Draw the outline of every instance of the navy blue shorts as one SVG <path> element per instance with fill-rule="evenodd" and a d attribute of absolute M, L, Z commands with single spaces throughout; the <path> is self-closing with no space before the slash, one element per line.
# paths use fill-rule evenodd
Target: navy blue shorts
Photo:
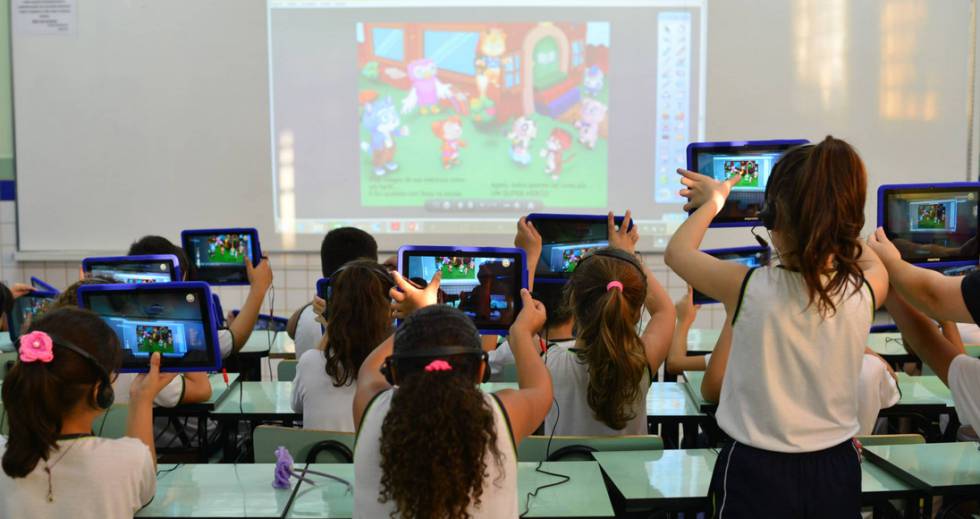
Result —
<path fill-rule="evenodd" d="M 861 508 L 861 471 L 858 453 L 850 440 L 839 445 L 824 450 L 805 453 L 784 453 L 762 450 L 739 443 L 732 443 L 723 448 L 715 465 L 710 488 L 715 518 L 722 519 L 749 518 L 791 518 L 800 519 L 833 518 L 859 518 Z"/>

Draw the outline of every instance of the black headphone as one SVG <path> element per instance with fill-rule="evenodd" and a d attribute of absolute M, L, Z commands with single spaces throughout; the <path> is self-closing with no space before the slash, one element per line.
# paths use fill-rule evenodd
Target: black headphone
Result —
<path fill-rule="evenodd" d="M 109 374 L 106 370 L 96 358 L 86 351 L 65 340 L 56 338 L 49 335 L 54 346 L 58 346 L 69 350 L 80 356 L 92 365 L 95 369 L 99 378 L 96 396 L 96 405 L 101 409 L 106 410 L 112 407 L 115 399 L 114 391 Z"/>
<path fill-rule="evenodd" d="M 387 284 L 388 289 L 394 287 L 396 283 L 390 272 L 380 264 L 374 263 L 370 265 L 363 265 L 384 283 Z M 329 286 L 338 275 L 349 267 L 350 262 L 342 266 L 332 273 L 329 279 L 327 290 L 324 296 L 326 304 L 322 316 L 325 319 L 329 320 L 330 309 L 332 297 L 332 288 Z"/>
<path fill-rule="evenodd" d="M 397 364 L 402 360 L 427 359 L 464 355 L 480 356 L 482 363 L 486 364 L 481 382 L 485 383 L 489 381 L 491 373 L 489 365 L 488 366 L 489 358 L 487 353 L 472 347 L 456 346 L 444 346 L 440 347 L 422 349 L 405 352 L 395 352 L 390 356 L 386 358 L 381 368 L 381 372 L 389 384 L 393 386 L 397 384 L 397 379 L 393 367 L 397 368 Z"/>
<path fill-rule="evenodd" d="M 598 249 L 584 256 L 580 261 L 576 270 L 589 259 L 596 256 L 600 256 L 610 258 L 629 263 L 638 271 L 643 281 L 644 286 L 646 286 L 647 278 L 645 271 L 635 255 L 617 248 L 605 248 Z"/>

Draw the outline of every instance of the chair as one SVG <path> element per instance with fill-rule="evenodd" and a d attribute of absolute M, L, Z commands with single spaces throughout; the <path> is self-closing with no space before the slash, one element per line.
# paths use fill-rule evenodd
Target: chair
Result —
<path fill-rule="evenodd" d="M 281 360 L 277 367 L 277 380 L 281 382 L 293 381 L 295 377 L 298 360 Z"/>
<path fill-rule="evenodd" d="M 923 444 L 927 442 L 922 435 L 916 434 L 886 434 L 884 435 L 878 435 L 856 436 L 857 440 L 864 446 L 898 445 L 919 444 Z"/>
<path fill-rule="evenodd" d="M 107 411 L 95 419 L 93 423 L 93 431 L 100 437 L 113 439 L 117 439 L 125 436 L 126 434 L 128 411 L 128 404 L 122 403 L 120 404 L 115 404 Z"/>
<path fill-rule="evenodd" d="M 549 436 L 530 436 L 524 439 L 518 449 L 518 461 L 534 462 L 541 461 L 593 461 L 592 452 L 662 450 L 664 446 L 662 437 L 654 435 L 636 435 L 632 436 L 556 436 L 552 438 L 550 456 L 547 451 Z"/>
<path fill-rule="evenodd" d="M 254 457 L 255 463 L 272 463 L 276 462 L 275 453 L 276 448 L 282 446 L 288 449 L 296 462 L 339 463 L 353 463 L 354 433 L 350 433 L 261 425 L 255 429 L 252 436 Z"/>

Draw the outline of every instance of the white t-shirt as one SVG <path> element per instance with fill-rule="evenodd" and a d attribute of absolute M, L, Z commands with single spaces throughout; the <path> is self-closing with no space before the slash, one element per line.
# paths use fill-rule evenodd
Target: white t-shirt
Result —
<path fill-rule="evenodd" d="M 305 352 L 299 359 L 293 384 L 292 403 L 293 412 L 303 413 L 303 428 L 308 429 L 315 429 L 342 432 L 354 432 L 352 404 L 356 389 L 356 383 L 352 380 L 345 386 L 335 387 L 332 379 L 325 371 L 326 361 L 324 353 L 319 348 Z"/>
<path fill-rule="evenodd" d="M 156 407 L 172 408 L 177 406 L 182 398 L 185 390 L 185 382 L 183 374 L 179 374 L 166 386 L 158 393 L 153 402 Z M 115 403 L 128 403 L 129 397 L 130 387 L 137 375 L 136 373 L 119 373 L 112 385 L 115 393 Z"/>
<path fill-rule="evenodd" d="M 505 340 L 495 349 L 488 352 L 488 363 L 490 367 L 492 376 L 500 374 L 505 367 L 516 363 L 512 350 L 509 344 L 509 340 Z M 548 348 L 554 345 L 561 344 L 574 344 L 575 338 L 570 339 L 556 340 L 547 343 Z"/>
<path fill-rule="evenodd" d="M 323 332 L 322 325 L 316 319 L 317 316 L 313 309 L 313 305 L 307 305 L 301 312 L 297 322 L 294 340 L 295 348 L 295 357 L 299 360 L 306 351 L 317 349 L 323 336 Z"/>
<path fill-rule="evenodd" d="M 363 417 L 354 452 L 355 477 L 354 490 L 354 518 L 388 518 L 394 510 L 395 502 L 379 503 L 382 475 L 380 450 L 382 425 L 390 407 L 395 388 L 381 393 L 370 404 Z M 486 470 L 480 508 L 470 506 L 467 511 L 472 519 L 518 518 L 517 473 L 517 457 L 512 435 L 505 412 L 492 394 L 483 393 L 493 412 L 497 439 L 496 446 L 501 456 L 501 464 L 497 464 L 490 450 L 485 453 Z"/>
<path fill-rule="evenodd" d="M 751 271 L 746 281 L 735 317 L 731 350 L 722 388 L 717 415 L 718 426 L 736 441 L 764 450 L 791 453 L 818 451 L 840 444 L 856 435 L 860 429 L 857 394 L 865 347 L 874 313 L 873 295 L 865 283 L 856 293 L 851 286 L 838 303 L 836 313 L 824 318 L 809 303 L 807 290 L 800 274 L 778 267 L 763 267 Z"/>
<path fill-rule="evenodd" d="M 959 419 L 962 424 L 971 426 L 975 429 L 980 428 L 980 359 L 961 354 L 952 359 L 948 372 L 948 383 Z"/>
<path fill-rule="evenodd" d="M 25 478 L 11 478 L 0 469 L 0 517 L 15 519 L 24 518 L 49 518 L 98 519 L 131 517 L 154 497 L 156 486 L 156 474 L 149 448 L 138 439 L 131 438 L 109 439 L 88 436 L 58 441 L 58 450 L 52 451 L 47 462 L 41 460 Z M 53 502 L 48 501 L 48 476 L 43 468 L 50 466 Z M 0 436 L 0 456 L 6 451 L 6 438 Z"/>
<path fill-rule="evenodd" d="M 863 358 L 862 366 L 859 380 L 858 405 L 860 428 L 859 434 L 864 435 L 872 434 L 879 415 L 880 411 L 897 404 L 901 396 L 897 382 L 888 369 L 883 360 L 876 356 L 866 353 Z"/>
<path fill-rule="evenodd" d="M 228 358 L 234 351 L 234 337 L 232 332 L 227 329 L 221 329 L 217 331 L 217 335 L 222 359 Z"/>
<path fill-rule="evenodd" d="M 645 369 L 637 399 L 631 406 L 634 417 L 628 421 L 626 427 L 620 430 L 613 429 L 596 418 L 594 412 L 588 403 L 587 394 L 589 382 L 588 365 L 573 351 L 575 342 L 570 341 L 554 344 L 545 355 L 545 364 L 551 374 L 557 408 L 553 405 L 545 421 L 545 434 L 568 435 L 641 435 L 648 434 L 646 407 L 647 396 L 651 383 L 649 370 Z"/>

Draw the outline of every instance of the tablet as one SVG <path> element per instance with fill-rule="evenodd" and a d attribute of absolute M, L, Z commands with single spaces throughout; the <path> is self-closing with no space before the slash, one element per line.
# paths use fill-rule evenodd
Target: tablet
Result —
<path fill-rule="evenodd" d="M 181 233 L 182 246 L 191 262 L 195 265 L 197 272 L 197 280 L 207 282 L 213 285 L 249 285 L 244 260 L 251 257 L 253 266 L 257 266 L 262 257 L 259 241 L 258 232 L 253 228 L 232 228 L 230 229 L 214 229 L 186 230 Z"/>
<path fill-rule="evenodd" d="M 159 351 L 162 357 L 161 371 L 174 372 L 199 371 L 218 371 L 221 366 L 221 356 L 213 314 L 212 297 L 208 284 L 203 282 L 175 282 L 171 283 L 117 285 L 85 285 L 78 288 L 78 302 L 80 307 L 87 308 L 99 315 L 118 334 L 123 350 L 122 372 L 147 372 L 150 354 Z"/>
<path fill-rule="evenodd" d="M 34 276 L 30 278 L 31 285 L 34 289 L 58 293 L 60 291 L 51 285 L 40 279 Z"/>
<path fill-rule="evenodd" d="M 765 202 L 765 189 L 773 166 L 785 151 L 810 142 L 804 139 L 788 140 L 709 142 L 691 143 L 687 148 L 687 169 L 724 181 L 741 172 L 742 178 L 733 188 L 723 208 L 711 223 L 712 227 L 758 226 L 758 214 Z"/>
<path fill-rule="evenodd" d="M 977 244 L 978 214 L 978 200 L 980 196 L 980 182 L 894 185 L 882 185 L 878 191 L 878 226 L 883 227 L 887 236 L 901 252 L 902 259 L 916 265 L 957 266 L 977 265 L 980 254 Z"/>
<path fill-rule="evenodd" d="M 702 250 L 708 254 L 724 261 L 730 261 L 742 264 L 750 268 L 765 266 L 769 264 L 771 253 L 769 247 L 753 246 L 735 248 L 713 249 Z M 695 290 L 693 293 L 693 301 L 695 305 L 712 304 L 719 302 Z"/>
<path fill-rule="evenodd" d="M 527 216 L 527 220 L 532 223 L 542 238 L 542 253 L 535 270 L 535 277 L 568 278 L 585 255 L 595 250 L 608 246 L 608 230 L 607 215 L 571 215 L 535 213 Z M 622 224 L 623 216 L 614 219 L 617 228 Z"/>
<path fill-rule="evenodd" d="M 16 344 L 21 332 L 29 327 L 31 323 L 42 315 L 48 310 L 58 295 L 58 291 L 38 289 L 14 299 L 11 310 L 7 315 L 8 330 L 11 341 Z"/>
<path fill-rule="evenodd" d="M 83 271 L 87 276 L 100 278 L 123 284 L 159 283 L 181 281 L 182 275 L 177 257 L 173 255 L 165 254 L 163 255 L 143 255 L 108 257 L 92 257 L 83 259 L 82 264 Z"/>
<path fill-rule="evenodd" d="M 265 314 L 258 314 L 253 330 L 264 330 L 276 332 L 285 332 L 287 328 L 288 320 L 287 318 L 278 316 L 272 316 Z M 236 309 L 231 312 L 236 318 L 239 314 L 240 310 Z"/>
<path fill-rule="evenodd" d="M 399 272 L 408 279 L 430 280 L 436 273 L 441 270 L 440 303 L 458 308 L 471 318 L 482 334 L 506 334 L 521 309 L 520 289 L 527 287 L 526 257 L 523 250 L 515 248 L 482 248 L 423 246 L 405 246 L 399 249 Z"/>

